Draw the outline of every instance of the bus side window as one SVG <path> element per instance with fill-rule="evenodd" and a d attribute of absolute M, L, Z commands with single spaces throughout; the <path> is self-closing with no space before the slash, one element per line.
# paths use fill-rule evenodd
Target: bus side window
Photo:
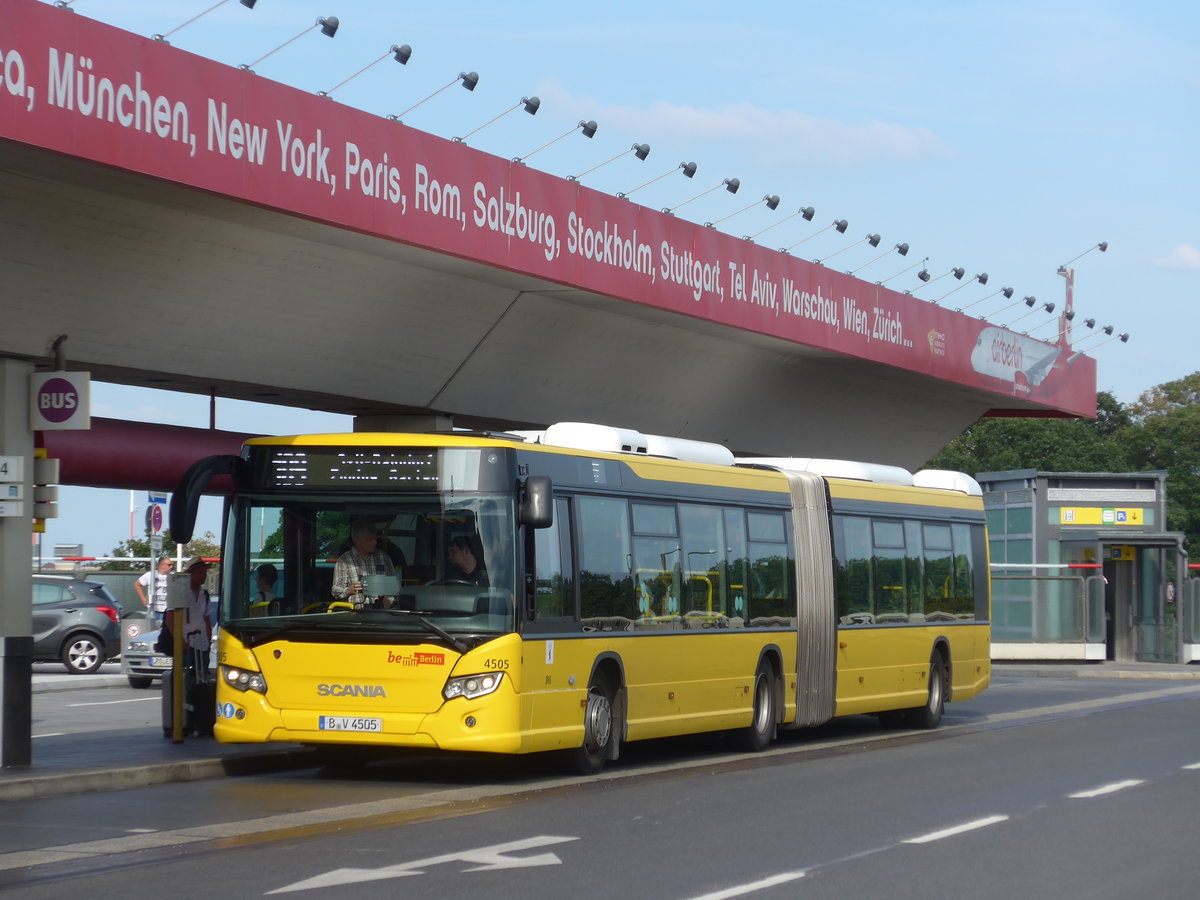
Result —
<path fill-rule="evenodd" d="M 577 514 L 581 614 L 585 629 L 604 630 L 631 630 L 637 611 L 631 568 L 632 559 L 628 505 L 626 499 L 600 496 L 581 496 L 576 498 Z"/>
<path fill-rule="evenodd" d="M 835 550 L 837 558 L 837 578 L 838 614 L 842 624 L 864 624 L 873 620 L 871 568 L 872 550 L 869 518 L 854 516 L 836 516 L 835 521 Z"/>
<path fill-rule="evenodd" d="M 754 511 L 747 514 L 751 576 L 749 616 L 751 625 L 775 626 L 794 621 L 795 611 L 789 584 L 789 553 L 786 537 L 785 517 L 782 513 Z"/>
<path fill-rule="evenodd" d="M 926 523 L 923 527 L 924 549 L 925 597 L 927 615 L 933 616 L 935 621 L 945 621 L 954 617 L 953 552 L 952 533 L 949 525 Z"/>
<path fill-rule="evenodd" d="M 535 552 L 535 619 L 575 618 L 574 583 L 571 575 L 573 568 L 571 556 L 570 527 L 570 502 L 568 498 L 560 497 L 555 499 L 555 515 L 553 524 L 547 528 L 534 530 Z"/>
<path fill-rule="evenodd" d="M 905 574 L 905 538 L 903 524 L 900 520 L 874 519 L 872 523 L 875 597 L 874 602 L 876 620 L 892 622 L 907 621 L 907 603 L 906 598 L 907 582 Z"/>

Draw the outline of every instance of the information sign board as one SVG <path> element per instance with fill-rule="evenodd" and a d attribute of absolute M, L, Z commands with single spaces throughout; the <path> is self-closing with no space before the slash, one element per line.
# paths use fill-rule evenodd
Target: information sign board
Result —
<path fill-rule="evenodd" d="M 20 456 L 0 456 L 0 482 L 23 482 L 24 478 L 23 473 L 23 468 L 24 458 Z"/>

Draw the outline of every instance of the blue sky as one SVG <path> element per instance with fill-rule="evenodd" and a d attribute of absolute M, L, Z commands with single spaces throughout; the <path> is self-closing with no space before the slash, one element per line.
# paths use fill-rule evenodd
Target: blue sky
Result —
<path fill-rule="evenodd" d="M 470 137 L 471 146 L 504 157 L 524 156 L 587 118 L 600 125 L 592 141 L 576 133 L 537 153 L 527 164 L 561 176 L 577 174 L 644 141 L 653 149 L 644 163 L 627 153 L 582 180 L 601 191 L 628 191 L 688 160 L 699 166 L 692 183 L 675 173 L 645 188 L 633 198 L 651 207 L 671 207 L 732 176 L 741 180 L 740 193 L 712 192 L 679 212 L 694 221 L 714 221 L 775 193 L 782 198 L 777 212 L 757 204 L 718 226 L 736 235 L 757 233 L 806 205 L 818 210 L 812 225 L 792 218 L 759 239 L 768 246 L 789 246 L 836 218 L 850 221 L 846 235 L 824 232 L 795 252 L 824 258 L 872 232 L 882 235 L 881 249 L 904 241 L 912 247 L 907 259 L 888 255 L 858 276 L 880 281 L 925 256 L 934 275 L 958 266 L 990 274 L 988 287 L 968 283 L 943 304 L 959 308 L 1003 286 L 1061 305 L 1064 287 L 1056 267 L 1104 240 L 1108 252 L 1093 251 L 1075 263 L 1077 317 L 1130 333 L 1129 343 L 1075 340 L 1098 359 L 1098 387 L 1129 403 L 1147 388 L 1195 372 L 1200 280 L 1200 180 L 1197 176 L 1200 4 L 1175 0 L 1121 2 L 1058 0 L 867 2 L 674 2 L 405 4 L 372 0 L 260 0 L 253 11 L 232 0 L 169 37 L 174 46 L 230 65 L 251 62 L 325 16 L 338 16 L 342 27 L 331 41 L 314 29 L 254 67 L 258 75 L 313 92 L 330 88 L 401 42 L 414 48 L 407 67 L 385 59 L 334 92 L 332 99 L 380 115 L 400 113 L 467 70 L 481 77 L 474 93 L 453 86 L 405 116 L 406 123 L 446 138 L 465 134 L 532 93 L 543 101 L 535 118 L 515 111 Z M 84 542 L 87 553 L 102 553 L 128 535 L 129 493 L 63 489 L 63 515 L 49 526 L 45 543 Z M 75 12 L 144 35 L 168 32 L 216 0 L 73 0 Z M 208 399 L 96 386 L 94 415 L 206 426 Z M 219 402 L 219 428 L 285 431 L 348 427 L 344 418 L 253 411 L 251 405 Z M 838 256 L 850 270 L 879 255 L 863 244 Z M 1053 337 L 1052 315 L 1022 321 L 1035 336 Z M 916 294 L 934 300 L 957 284 L 947 278 Z M 971 311 L 988 315 L 1004 304 L 995 297 Z M 915 270 L 888 285 L 916 289 Z M 990 317 L 1004 325 L 1014 312 Z"/>

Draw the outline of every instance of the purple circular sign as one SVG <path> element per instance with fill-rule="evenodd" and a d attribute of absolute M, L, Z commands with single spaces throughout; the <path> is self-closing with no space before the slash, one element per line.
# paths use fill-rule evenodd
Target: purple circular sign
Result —
<path fill-rule="evenodd" d="M 79 406 L 79 398 L 75 387 L 67 380 L 60 378 L 50 378 L 40 387 L 36 399 L 39 414 L 48 422 L 59 424 L 68 420 L 77 413 Z"/>

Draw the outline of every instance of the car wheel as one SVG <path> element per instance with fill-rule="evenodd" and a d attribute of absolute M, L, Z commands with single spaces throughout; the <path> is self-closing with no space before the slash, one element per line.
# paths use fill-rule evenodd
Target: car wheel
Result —
<path fill-rule="evenodd" d="M 147 689 L 151 687 L 154 680 L 152 676 L 141 676 L 129 675 L 127 678 L 130 687 L 136 689 Z"/>
<path fill-rule="evenodd" d="M 105 661 L 105 653 L 101 644 L 92 636 L 85 634 L 72 635 L 64 644 L 61 655 L 61 660 L 70 674 L 90 674 L 96 672 Z"/>

